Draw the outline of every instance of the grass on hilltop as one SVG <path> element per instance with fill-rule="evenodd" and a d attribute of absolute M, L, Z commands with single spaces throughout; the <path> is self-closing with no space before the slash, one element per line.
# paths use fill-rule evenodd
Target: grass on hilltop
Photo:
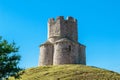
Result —
<path fill-rule="evenodd" d="M 120 74 L 119 74 L 115 72 L 102 69 L 94 67 L 87 66 L 81 65 L 60 65 L 56 66 L 46 66 L 38 67 L 34 68 L 26 69 L 24 74 L 22 75 L 20 80 L 120 80 Z M 8 79 L 11 80 L 15 80 L 12 78 Z"/>

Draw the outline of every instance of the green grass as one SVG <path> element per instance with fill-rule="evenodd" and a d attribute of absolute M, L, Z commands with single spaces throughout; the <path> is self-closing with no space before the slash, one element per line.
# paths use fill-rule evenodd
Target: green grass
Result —
<path fill-rule="evenodd" d="M 115 72 L 102 69 L 94 67 L 87 66 L 81 65 L 60 65 L 56 66 L 46 66 L 38 67 L 34 68 L 26 69 L 24 74 L 22 75 L 20 80 L 120 80 L 120 74 L 119 74 Z M 15 80 L 11 78 L 10 80 Z"/>

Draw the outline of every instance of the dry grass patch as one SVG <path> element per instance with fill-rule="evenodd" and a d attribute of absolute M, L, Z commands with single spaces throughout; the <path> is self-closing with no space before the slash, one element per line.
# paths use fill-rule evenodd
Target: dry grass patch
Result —
<path fill-rule="evenodd" d="M 57 66 L 43 66 L 34 68 L 26 69 L 24 74 L 22 75 L 20 80 L 120 80 L 120 74 L 119 74 L 115 72 L 102 69 L 94 67 L 87 66 L 81 65 L 59 65 Z M 11 78 L 11 79 L 8 80 L 15 80 Z"/>

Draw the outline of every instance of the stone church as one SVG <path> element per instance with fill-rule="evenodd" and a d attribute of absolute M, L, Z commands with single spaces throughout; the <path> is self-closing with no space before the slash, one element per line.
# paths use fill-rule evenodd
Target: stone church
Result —
<path fill-rule="evenodd" d="M 60 16 L 55 19 L 53 18 L 49 19 L 48 24 L 48 38 L 46 42 L 40 45 L 40 53 L 39 62 L 39 66 L 48 65 L 54 65 L 71 64 L 84 64 L 85 66 L 86 62 L 85 47 L 84 45 L 79 43 L 78 40 L 77 22 L 77 20 L 72 17 L 67 17 L 67 19 L 63 19 L 65 18 L 62 16 Z"/>

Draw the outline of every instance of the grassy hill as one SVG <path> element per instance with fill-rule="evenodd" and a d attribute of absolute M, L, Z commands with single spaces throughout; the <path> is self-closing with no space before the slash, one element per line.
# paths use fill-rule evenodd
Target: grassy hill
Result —
<path fill-rule="evenodd" d="M 60 65 L 58 66 L 44 66 L 40 67 L 32 68 L 25 70 L 25 72 L 21 77 L 23 78 L 19 80 L 120 80 L 120 74 L 116 73 L 115 72 L 102 69 L 88 66 L 80 65 Z M 13 80 L 15 79 L 11 79 L 9 80 Z"/>

